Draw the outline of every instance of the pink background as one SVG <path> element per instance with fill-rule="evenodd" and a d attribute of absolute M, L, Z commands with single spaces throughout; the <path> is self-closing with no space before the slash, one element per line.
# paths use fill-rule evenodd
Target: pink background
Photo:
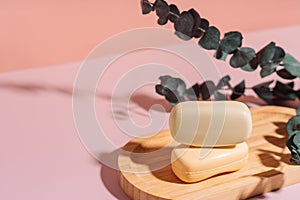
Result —
<path fill-rule="evenodd" d="M 140 9 L 139 0 L 106 1 L 94 0 L 69 0 L 57 1 L 43 0 L 45 1 L 33 0 L 24 1 L 18 0 L 0 0 L 0 22 L 1 26 L 0 37 L 0 71 L 7 71 L 27 68 L 47 66 L 64 63 L 83 60 L 87 55 L 95 46 L 109 37 L 122 31 L 134 28 L 156 26 L 156 16 L 153 14 L 142 17 Z M 185 10 L 193 7 L 200 12 L 201 16 L 205 17 L 214 25 L 220 28 L 223 32 L 233 30 L 239 30 L 245 32 L 286 26 L 300 24 L 300 0 L 294 0 L 277 1 L 269 0 L 253 0 L 249 1 L 231 0 L 226 1 L 214 0 L 197 0 L 191 1 L 173 0 L 169 2 L 177 4 L 180 10 Z"/>
<path fill-rule="evenodd" d="M 144 16 L 140 15 L 139 1 L 126 0 L 117 2 L 87 0 L 83 1 L 24 1 L 9 0 L 0 2 L 0 19 L 2 27 L 0 34 L 0 71 L 0 97 L 1 101 L 0 108 L 0 199 L 74 199 L 128 199 L 119 187 L 117 179 L 117 172 L 95 161 L 85 149 L 78 136 L 73 119 L 72 100 L 73 84 L 81 62 L 95 46 L 114 34 L 133 28 L 148 26 L 155 26 L 156 17 L 154 15 Z M 279 1 L 244 1 L 232 0 L 224 2 L 212 0 L 208 1 L 185 1 L 173 0 L 182 9 L 195 8 L 223 31 L 236 30 L 242 30 L 245 38 L 244 44 L 258 49 L 273 39 L 276 42 L 294 56 L 299 59 L 300 14 L 298 10 L 300 6 L 300 1 L 295 0 Z M 143 101 L 135 99 L 132 105 L 135 109 L 135 120 L 139 114 L 146 121 L 152 102 L 159 103 L 167 107 L 166 102 L 152 91 L 153 87 L 146 87 L 138 90 L 139 97 L 144 97 Z M 258 71 L 250 74 L 230 68 L 227 63 L 215 61 L 222 74 L 232 74 L 233 85 L 246 78 L 248 85 L 253 85 L 259 80 Z M 264 199 L 295 199 L 300 186 L 295 185 L 276 192 L 266 194 Z M 97 97 L 96 110 L 97 116 L 101 117 L 103 111 L 108 112 L 109 96 L 101 96 L 110 92 L 104 88 Z M 116 138 L 123 134 L 115 129 L 114 133 L 107 133 Z M 113 118 L 107 117 L 107 124 L 112 123 Z M 118 69 L 110 74 L 117 74 Z M 194 78 L 192 73 L 187 78 Z M 296 87 L 300 86 L 298 81 Z"/>

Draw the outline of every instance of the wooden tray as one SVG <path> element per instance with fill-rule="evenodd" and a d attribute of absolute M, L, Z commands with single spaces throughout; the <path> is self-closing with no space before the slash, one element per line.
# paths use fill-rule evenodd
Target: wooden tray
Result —
<path fill-rule="evenodd" d="M 253 124 L 252 136 L 247 140 L 249 147 L 249 156 L 248 165 L 242 169 L 236 172 L 219 175 L 197 183 L 190 184 L 182 182 L 174 175 L 169 164 L 170 160 L 170 153 L 173 147 L 177 145 L 172 139 L 168 130 L 157 133 L 152 135 L 147 138 L 137 138 L 132 140 L 124 146 L 123 151 L 119 156 L 118 162 L 120 167 L 119 180 L 121 187 L 129 197 L 135 200 L 142 199 L 181 199 L 185 200 L 192 199 L 244 199 L 300 182 L 300 166 L 292 165 L 289 161 L 290 155 L 289 150 L 285 147 L 285 143 L 287 135 L 285 129 L 286 123 L 288 119 L 295 115 L 295 110 L 290 108 L 271 106 L 267 106 L 251 109 Z"/>

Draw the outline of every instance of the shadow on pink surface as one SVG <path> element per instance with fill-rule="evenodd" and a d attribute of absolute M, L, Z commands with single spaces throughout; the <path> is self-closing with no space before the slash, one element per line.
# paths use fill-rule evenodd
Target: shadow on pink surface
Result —
<path fill-rule="evenodd" d="M 102 181 L 109 192 L 117 198 L 115 199 L 124 200 L 130 200 L 130 199 L 124 192 L 121 188 L 118 181 L 118 171 L 114 169 L 108 167 L 104 165 L 102 165 L 100 175 L 101 181 Z"/>
<path fill-rule="evenodd" d="M 130 199 L 123 191 L 120 185 L 119 186 L 118 173 L 119 173 L 117 170 L 107 166 L 103 164 L 99 164 L 101 165 L 100 176 L 102 182 L 109 192 L 117 198 L 115 199 L 126 200 L 130 200 Z M 107 161 L 112 162 L 113 166 L 117 166 L 118 165 L 117 161 L 119 153 L 119 150 L 117 150 L 110 153 L 105 153 L 100 155 L 103 159 Z"/>
<path fill-rule="evenodd" d="M 36 94 L 44 92 L 53 92 L 69 96 L 73 95 L 72 94 L 72 88 L 70 87 L 57 86 L 49 85 L 39 85 L 35 83 L 25 82 L 21 83 L 7 82 L 0 82 L 0 88 L 2 89 L 6 89 L 11 91 L 20 92 L 24 92 L 34 94 Z"/>
<path fill-rule="evenodd" d="M 40 85 L 35 83 L 25 82 L 21 83 L 9 82 L 0 82 L 0 88 L 18 92 L 28 92 L 38 94 L 36 93 L 48 92 L 52 92 L 69 96 L 72 96 L 73 92 L 73 88 L 70 86 L 58 86 L 46 84 L 44 85 Z M 138 93 L 131 96 L 130 100 L 141 108 L 145 111 L 149 111 L 151 109 L 158 111 L 163 111 L 160 109 L 156 109 L 156 107 L 151 107 L 154 105 L 161 105 L 165 111 L 170 112 L 172 108 L 168 102 L 162 97 L 154 97 L 150 95 L 141 93 Z M 261 106 L 268 105 L 264 101 L 257 97 L 252 95 L 248 95 L 250 96 L 245 96 L 241 97 L 237 100 L 242 102 L 246 104 L 251 107 L 254 106 Z M 290 101 L 274 101 L 271 105 L 283 106 L 295 108 L 300 104 L 300 100 Z M 109 95 L 105 95 L 97 93 L 95 97 L 109 101 L 113 98 Z M 121 111 L 115 114 L 122 116 L 125 114 Z"/>

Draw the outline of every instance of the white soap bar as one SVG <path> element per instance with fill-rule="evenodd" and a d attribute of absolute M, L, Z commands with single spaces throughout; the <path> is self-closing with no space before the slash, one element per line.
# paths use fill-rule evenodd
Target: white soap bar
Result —
<path fill-rule="evenodd" d="M 177 104 L 170 113 L 169 124 L 172 137 L 178 142 L 182 144 L 197 146 L 225 146 L 237 144 L 245 141 L 250 136 L 252 129 L 252 120 L 250 111 L 246 105 L 240 102 L 234 101 L 190 101 Z"/>
<path fill-rule="evenodd" d="M 247 162 L 248 156 L 248 147 L 245 141 L 234 146 L 211 148 L 189 147 L 185 145 L 181 145 L 173 150 L 171 155 L 172 169 L 176 176 L 183 181 L 188 183 L 197 182 L 222 173 L 236 171 L 244 167 Z"/>

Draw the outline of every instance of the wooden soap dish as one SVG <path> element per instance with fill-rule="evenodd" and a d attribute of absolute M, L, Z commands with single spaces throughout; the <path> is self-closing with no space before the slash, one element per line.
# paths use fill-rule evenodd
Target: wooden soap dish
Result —
<path fill-rule="evenodd" d="M 146 139 L 140 138 L 136 138 L 127 143 L 123 148 L 124 152 L 119 155 L 118 162 L 120 168 L 119 177 L 119 181 L 122 188 L 129 197 L 134 200 L 171 199 L 181 199 L 185 200 L 192 199 L 196 200 L 203 199 L 244 199 L 300 182 L 300 166 L 293 165 L 289 162 L 290 152 L 285 146 L 287 135 L 285 128 L 287 121 L 296 114 L 294 109 L 274 106 L 264 106 L 266 107 L 251 108 L 253 127 L 252 135 L 247 141 L 249 148 L 249 155 L 248 164 L 242 169 L 236 172 L 218 175 L 200 182 L 190 184 L 183 182 L 176 177 L 172 171 L 170 164 L 170 154 L 173 148 L 178 144 L 174 142 L 168 130 L 162 131 L 158 133 L 150 135 Z"/>

